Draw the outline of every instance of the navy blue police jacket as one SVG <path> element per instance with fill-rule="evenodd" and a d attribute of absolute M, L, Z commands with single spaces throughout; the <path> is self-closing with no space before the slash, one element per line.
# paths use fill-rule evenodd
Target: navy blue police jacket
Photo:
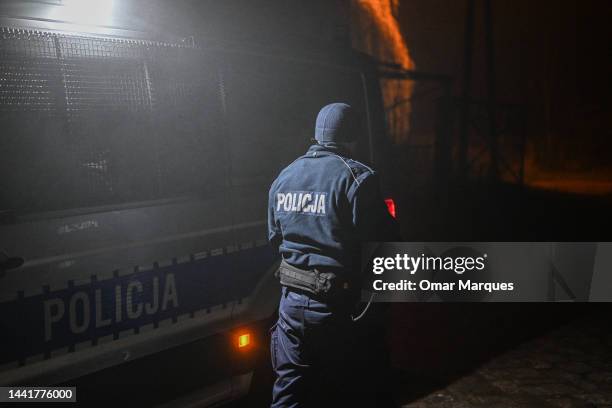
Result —
<path fill-rule="evenodd" d="M 381 194 L 377 175 L 370 167 L 346 157 L 345 152 L 336 145 L 315 145 L 310 147 L 305 155 L 301 156 L 283 170 L 272 184 L 269 193 L 268 216 L 268 237 L 271 244 L 289 264 L 304 269 L 318 269 L 322 271 L 332 271 L 348 280 L 359 279 L 359 250 L 361 241 L 400 241 L 398 225 L 389 213 Z"/>

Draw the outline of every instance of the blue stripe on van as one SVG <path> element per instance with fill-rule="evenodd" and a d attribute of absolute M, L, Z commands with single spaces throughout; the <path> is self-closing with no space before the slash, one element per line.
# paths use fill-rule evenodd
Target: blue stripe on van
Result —
<path fill-rule="evenodd" d="M 193 312 L 217 305 L 221 305 L 248 296 L 262 276 L 277 259 L 269 246 L 261 246 L 222 255 L 212 256 L 190 262 L 151 269 L 100 281 L 93 278 L 90 284 L 76 285 L 68 284 L 68 288 L 51 292 L 47 290 L 42 294 L 0 304 L 0 330 L 3 345 L 0 349 L 0 364 L 17 360 L 23 364 L 26 357 L 43 353 L 48 357 L 50 351 L 64 347 L 73 348 L 75 344 L 85 341 L 92 341 L 95 345 L 96 339 L 110 335 L 117 337 L 120 331 L 136 329 L 141 326 Z"/>

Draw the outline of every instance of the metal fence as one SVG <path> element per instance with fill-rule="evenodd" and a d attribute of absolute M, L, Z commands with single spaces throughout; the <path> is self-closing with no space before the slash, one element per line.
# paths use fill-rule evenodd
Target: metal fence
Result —
<path fill-rule="evenodd" d="M 451 95 L 451 77 L 388 68 L 382 70 L 380 77 L 384 87 L 394 83 L 410 84 L 410 92 L 402 99 L 395 101 L 386 101 L 386 112 L 387 126 L 397 143 L 391 154 L 395 163 L 397 182 L 407 194 L 428 194 L 447 190 L 452 186 L 460 186 L 467 182 L 502 182 L 523 184 L 524 176 L 526 139 L 525 126 L 525 109 L 523 105 L 471 100 L 455 98 Z M 397 126 L 407 119 L 409 126 Z M 398 115 L 409 115 L 406 119 Z"/>
<path fill-rule="evenodd" d="M 395 167 L 394 176 L 397 190 L 409 196 L 429 194 L 436 185 L 447 182 L 450 170 L 450 126 L 452 119 L 450 92 L 451 81 L 449 77 L 418 72 L 384 68 L 380 74 L 383 88 L 395 85 L 401 86 L 411 91 L 396 100 L 386 100 L 385 108 L 387 128 L 396 143 L 395 148 L 389 152 Z M 407 120 L 408 126 L 396 127 L 397 121 L 407 118 L 398 118 L 399 115 L 408 115 Z"/>

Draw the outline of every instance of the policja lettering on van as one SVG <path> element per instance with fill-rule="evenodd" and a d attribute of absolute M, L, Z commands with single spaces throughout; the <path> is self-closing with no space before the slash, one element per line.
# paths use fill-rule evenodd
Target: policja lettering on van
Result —
<path fill-rule="evenodd" d="M 91 288 L 84 288 L 73 293 L 68 297 L 55 297 L 43 301 L 44 321 L 44 335 L 45 341 L 53 341 L 53 330 L 55 326 L 67 325 L 71 334 L 75 335 L 85 332 L 93 327 L 98 328 L 118 323 L 124 320 L 134 320 L 139 318 L 143 315 L 153 315 L 170 307 L 178 308 L 178 296 L 174 274 L 167 273 L 161 282 L 157 276 L 152 279 L 151 285 L 137 280 L 130 281 L 125 287 L 121 284 L 115 285 L 113 289 L 103 292 L 102 288 L 95 288 L 93 298 Z M 143 293 L 146 287 L 151 301 L 143 302 L 134 300 L 137 293 Z M 111 309 L 114 313 L 105 314 L 105 309 Z"/>
<path fill-rule="evenodd" d="M 325 207 L 326 193 L 320 192 L 290 192 L 286 193 L 277 193 L 276 202 L 276 212 L 293 212 L 311 215 L 325 215 L 326 213 Z"/>

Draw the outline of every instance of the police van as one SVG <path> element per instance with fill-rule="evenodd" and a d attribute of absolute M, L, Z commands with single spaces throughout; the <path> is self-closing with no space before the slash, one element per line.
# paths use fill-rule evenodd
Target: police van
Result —
<path fill-rule="evenodd" d="M 267 346 L 267 330 L 277 308 L 279 288 L 273 273 L 279 260 L 266 241 L 267 190 L 280 169 L 305 152 L 313 137 L 315 115 L 327 102 L 346 101 L 356 109 L 362 121 L 359 136 L 360 159 L 372 163 L 383 127 L 383 115 L 374 62 L 351 51 L 312 54 L 233 45 L 198 44 L 198 40 L 153 41 L 144 34 L 117 28 L 91 31 L 46 19 L 3 18 L 0 30 L 0 251 L 0 336 L 0 385 L 77 385 L 77 400 L 135 400 L 148 406 L 183 398 L 206 405 L 239 397 L 249 391 L 258 357 Z"/>

